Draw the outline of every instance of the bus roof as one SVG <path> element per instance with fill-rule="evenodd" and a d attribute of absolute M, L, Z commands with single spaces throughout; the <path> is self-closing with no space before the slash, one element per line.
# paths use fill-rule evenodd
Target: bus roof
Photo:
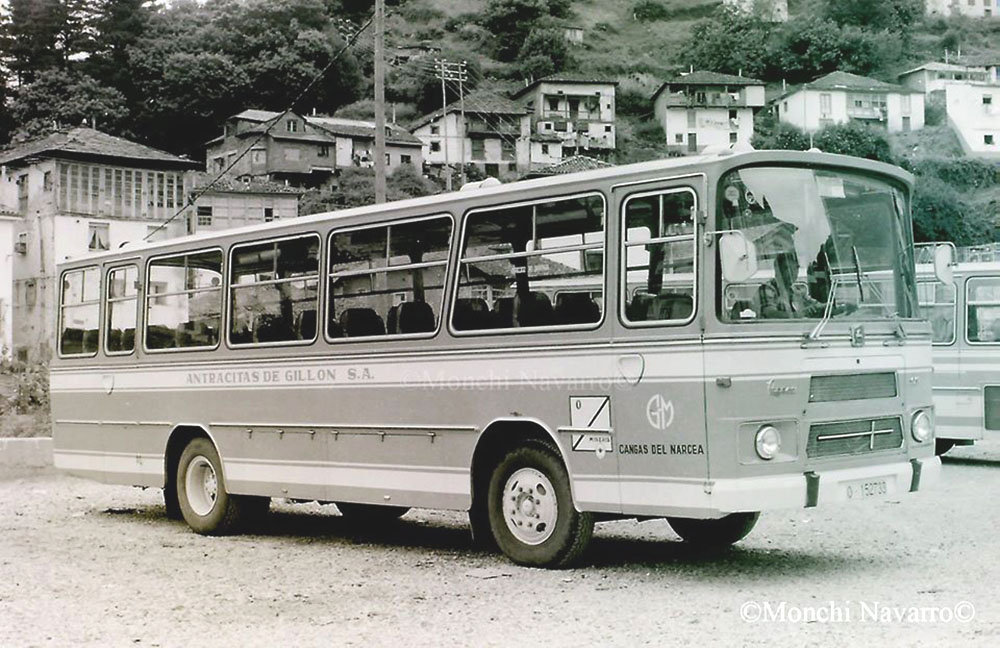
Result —
<path fill-rule="evenodd" d="M 162 248 L 210 245 L 215 241 L 250 233 L 271 231 L 369 215 L 384 215 L 391 219 L 391 212 L 421 208 L 430 208 L 482 198 L 528 193 L 541 188 L 564 188 L 568 191 L 579 190 L 582 183 L 618 180 L 611 186 L 670 178 L 661 174 L 681 175 L 706 172 L 711 166 L 719 174 L 736 167 L 765 164 L 797 164 L 813 166 L 837 166 L 890 176 L 912 187 L 913 175 L 897 166 L 856 157 L 812 151 L 790 151 L 778 150 L 734 152 L 728 150 L 718 154 L 660 159 L 556 176 L 514 182 L 459 192 L 451 192 L 393 202 L 320 213 L 224 230 L 217 230 L 153 242 L 140 242 L 112 250 L 67 259 L 59 263 L 102 262 L 109 259 L 133 256 L 139 253 Z"/>

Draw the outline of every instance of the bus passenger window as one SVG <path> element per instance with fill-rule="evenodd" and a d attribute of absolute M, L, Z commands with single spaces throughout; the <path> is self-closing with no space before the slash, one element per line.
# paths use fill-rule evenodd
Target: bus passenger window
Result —
<path fill-rule="evenodd" d="M 1000 344 L 1000 277 L 977 277 L 968 279 L 967 290 L 967 341 L 974 343 L 983 343 Z"/>
<path fill-rule="evenodd" d="M 108 273 L 107 294 L 107 319 L 105 331 L 105 345 L 107 354 L 126 354 L 134 351 L 137 310 L 137 292 L 138 270 L 137 266 L 131 265 L 113 269 Z"/>
<path fill-rule="evenodd" d="M 624 255 L 627 290 L 623 297 L 632 296 L 623 306 L 627 322 L 684 322 L 691 318 L 694 310 L 695 266 L 695 195 L 689 188 L 669 192 L 644 195 L 627 199 L 625 210 L 625 251 Z"/>
<path fill-rule="evenodd" d="M 586 325 L 593 326 L 601 321 L 603 300 L 605 219 L 604 200 L 599 194 L 581 197 L 490 209 L 471 213 L 467 219 L 452 326 L 457 331 Z"/>
<path fill-rule="evenodd" d="M 147 275 L 145 348 L 149 350 L 180 348 L 212 348 L 218 344 L 221 319 L 222 289 L 221 285 L 223 257 L 221 250 L 156 258 L 150 261 Z"/>
<path fill-rule="evenodd" d="M 429 334 L 437 331 L 452 230 L 452 218 L 440 216 L 384 225 L 337 231 L 331 235 L 329 270 L 330 287 L 327 320 L 327 336 L 333 338 Z"/>
<path fill-rule="evenodd" d="M 319 260 L 320 237 L 314 234 L 292 238 L 246 245 L 234 246 L 231 256 L 230 285 L 231 303 L 229 343 L 235 345 L 280 342 L 309 342 L 315 339 L 318 302 Z"/>
<path fill-rule="evenodd" d="M 100 273 L 96 267 L 66 272 L 63 276 L 60 305 L 60 329 L 59 350 L 60 356 L 92 356 L 96 354 L 98 346 L 100 299 Z"/>
<path fill-rule="evenodd" d="M 954 285 L 945 285 L 935 280 L 918 282 L 917 287 L 921 318 L 926 319 L 930 322 L 932 330 L 932 340 L 934 344 L 951 344 L 955 339 L 956 326 L 955 321 L 956 290 Z"/>

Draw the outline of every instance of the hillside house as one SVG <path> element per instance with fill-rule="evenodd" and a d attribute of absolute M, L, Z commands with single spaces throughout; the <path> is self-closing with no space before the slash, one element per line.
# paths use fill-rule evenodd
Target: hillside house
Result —
<path fill-rule="evenodd" d="M 696 153 L 710 146 L 729 146 L 739 143 L 749 143 L 754 131 L 754 115 L 765 103 L 765 87 L 763 82 L 751 78 L 710 72 L 696 71 L 673 79 L 662 84 L 652 97 L 655 115 L 664 132 L 667 146 L 675 152 Z"/>
<path fill-rule="evenodd" d="M 488 92 L 478 92 L 466 96 L 463 102 L 456 102 L 422 117 L 412 125 L 412 132 L 423 143 L 425 163 L 441 172 L 446 165 L 458 170 L 463 164 L 473 164 L 490 177 L 509 178 L 525 172 L 529 169 L 530 139 L 530 116 L 523 107 L 507 99 Z"/>
<path fill-rule="evenodd" d="M 206 170 L 211 173 L 220 173 L 236 162 L 227 175 L 238 178 L 251 178 L 302 187 L 330 187 L 339 170 L 346 167 L 370 167 L 373 163 L 375 123 L 324 116 L 303 116 L 293 112 L 285 113 L 248 109 L 226 120 L 222 134 L 206 143 Z M 408 164 L 419 170 L 422 165 L 421 142 L 400 126 L 386 125 L 386 144 L 387 170 L 391 171 L 401 165 Z M 249 147 L 249 153 L 239 157 Z"/>
<path fill-rule="evenodd" d="M 743 12 L 752 14 L 771 22 L 787 22 L 789 15 L 788 0 L 723 0 L 723 4 Z"/>
<path fill-rule="evenodd" d="M 811 133 L 831 125 L 856 120 L 886 128 L 890 132 L 905 132 L 924 128 L 924 93 L 909 88 L 845 72 L 836 71 L 804 85 L 788 90 L 777 99 L 774 105 L 778 119 Z"/>
<path fill-rule="evenodd" d="M 986 66 L 974 66 L 962 64 L 931 62 L 898 75 L 899 83 L 910 89 L 927 94 L 938 91 L 943 91 L 947 84 L 955 82 L 970 82 L 985 83 L 991 80 L 991 72 Z"/>
<path fill-rule="evenodd" d="M 925 12 L 929 15 L 951 16 L 959 15 L 977 18 L 995 18 L 1000 17 L 1000 0 L 925 0 Z"/>
<path fill-rule="evenodd" d="M 957 136 L 966 155 L 1000 161 L 1000 84 L 970 83 L 961 83 L 955 82 L 945 86 L 945 100 L 949 124 Z"/>
<path fill-rule="evenodd" d="M 193 175 L 194 192 L 198 195 L 196 202 L 188 210 L 185 220 L 189 233 L 226 229 L 298 217 L 299 201 L 304 190 L 286 185 L 255 179 L 237 180 L 223 176 L 212 184 L 215 174 L 197 173 Z"/>
<path fill-rule="evenodd" d="M 609 80 L 570 74 L 554 74 L 530 83 L 513 94 L 512 98 L 526 108 L 531 114 L 531 130 L 534 135 L 558 137 L 561 141 L 560 157 L 581 154 L 603 158 L 609 157 L 616 147 L 615 114 L 615 97 L 617 82 Z M 532 158 L 532 166 L 551 164 L 550 158 Z"/>

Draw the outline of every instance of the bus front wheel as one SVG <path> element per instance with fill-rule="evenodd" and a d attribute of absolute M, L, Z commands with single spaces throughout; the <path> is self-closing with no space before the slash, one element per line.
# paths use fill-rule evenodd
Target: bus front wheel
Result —
<path fill-rule="evenodd" d="M 735 543 L 747 536 L 755 526 L 759 517 L 759 512 L 741 512 L 730 514 L 718 519 L 699 519 L 668 517 L 667 520 L 671 527 L 685 542 L 709 548 L 717 548 L 726 547 Z"/>
<path fill-rule="evenodd" d="M 489 522 L 495 541 L 504 554 L 517 564 L 540 567 L 566 567 L 579 560 L 586 549 L 592 536 L 594 520 L 591 514 L 576 511 L 572 499 L 568 473 L 555 448 L 548 443 L 538 442 L 516 448 L 508 453 L 497 465 L 491 476 L 488 492 L 488 506 Z"/>
<path fill-rule="evenodd" d="M 219 455 L 212 443 L 207 438 L 194 438 L 185 448 L 179 461 L 176 482 L 178 501 L 183 518 L 195 532 L 205 535 L 224 535 L 240 529 L 253 519 L 265 513 L 270 502 L 269 498 L 227 494 Z"/>

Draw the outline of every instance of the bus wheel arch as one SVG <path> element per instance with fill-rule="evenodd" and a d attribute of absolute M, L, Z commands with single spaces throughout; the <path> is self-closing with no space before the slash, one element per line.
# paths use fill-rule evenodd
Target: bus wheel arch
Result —
<path fill-rule="evenodd" d="M 176 478 L 181 455 L 189 443 L 196 438 L 202 437 L 208 439 L 215 445 L 214 441 L 209 433 L 203 427 L 195 425 L 177 425 L 171 432 L 168 438 L 164 456 L 164 499 L 168 518 L 181 521 L 183 517 L 178 500 Z"/>

